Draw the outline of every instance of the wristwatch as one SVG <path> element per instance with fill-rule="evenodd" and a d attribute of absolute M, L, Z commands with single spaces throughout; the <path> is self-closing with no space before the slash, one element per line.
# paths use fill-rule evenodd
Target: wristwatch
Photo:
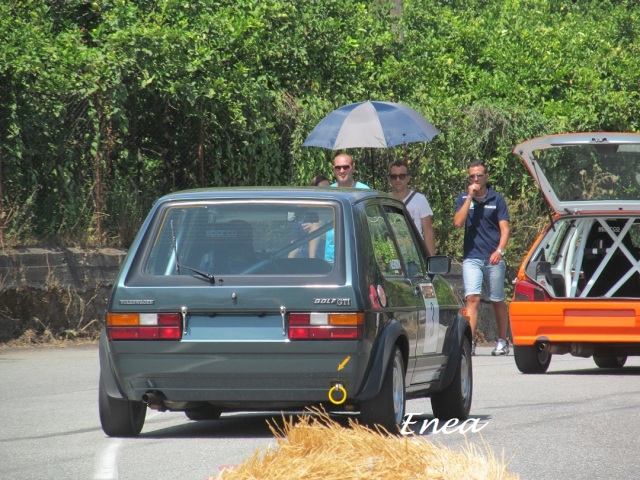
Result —
<path fill-rule="evenodd" d="M 503 258 L 505 254 L 505 251 L 501 249 L 497 248 L 499 249 L 496 250 Z"/>

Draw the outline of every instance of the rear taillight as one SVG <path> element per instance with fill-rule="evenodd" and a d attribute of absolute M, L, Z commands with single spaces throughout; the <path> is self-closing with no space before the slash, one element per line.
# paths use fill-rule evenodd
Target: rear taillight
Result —
<path fill-rule="evenodd" d="M 107 333 L 109 340 L 180 340 L 182 336 L 182 328 L 181 315 L 178 313 L 142 314 L 134 313 L 107 313 Z"/>
<path fill-rule="evenodd" d="M 521 280 L 516 283 L 515 287 L 514 296 L 514 300 L 519 301 L 530 301 L 534 302 L 545 301 L 551 301 L 550 297 L 544 289 L 534 284 L 530 283 L 526 281 Z"/>
<path fill-rule="evenodd" d="M 288 331 L 290 340 L 352 340 L 363 338 L 364 319 L 364 313 L 291 313 L 289 316 L 289 324 Z"/>

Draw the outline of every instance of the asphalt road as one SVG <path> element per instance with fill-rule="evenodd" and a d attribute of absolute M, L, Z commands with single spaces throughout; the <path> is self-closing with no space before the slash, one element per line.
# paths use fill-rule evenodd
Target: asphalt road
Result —
<path fill-rule="evenodd" d="M 258 449 L 275 443 L 265 421 L 270 415 L 245 413 L 223 416 L 219 421 L 191 422 L 182 413 L 158 413 L 149 411 L 142 434 L 137 439 L 115 439 L 106 437 L 100 428 L 97 406 L 98 357 L 96 346 L 63 348 L 0 349 L 0 479 L 64 479 L 124 480 L 155 479 L 205 480 L 218 474 L 224 465 L 237 465 Z M 490 347 L 478 347 L 478 355 L 474 359 L 475 383 L 471 422 L 464 427 L 434 430 L 431 423 L 421 435 L 431 441 L 456 449 L 465 448 L 465 441 L 510 461 L 509 470 L 524 479 L 638 479 L 638 454 L 640 425 L 640 358 L 630 358 L 626 367 L 617 371 L 598 369 L 591 359 L 579 359 L 565 355 L 553 357 L 549 372 L 544 375 L 522 375 L 516 368 L 512 357 L 490 357 Z M 408 403 L 407 411 L 415 414 L 411 428 L 419 432 L 424 420 L 431 420 L 430 401 L 414 400 Z"/>

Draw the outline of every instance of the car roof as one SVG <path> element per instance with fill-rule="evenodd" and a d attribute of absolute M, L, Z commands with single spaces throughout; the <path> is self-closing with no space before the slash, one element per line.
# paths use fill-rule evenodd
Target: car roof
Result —
<path fill-rule="evenodd" d="M 575 133 L 549 135 L 530 139 L 515 146 L 512 152 L 522 159 L 533 178 L 538 184 L 550 206 L 559 214 L 614 212 L 618 213 L 633 212 L 640 212 L 640 133 L 608 132 L 579 132 Z"/>
<path fill-rule="evenodd" d="M 354 203 L 369 198 L 381 197 L 387 199 L 394 199 L 390 194 L 371 189 L 318 187 L 218 187 L 214 188 L 193 189 L 175 192 L 161 197 L 157 202 L 186 201 L 193 201 L 217 199 L 240 199 L 284 200 L 288 199 L 303 200 L 337 200 L 348 203 Z"/>

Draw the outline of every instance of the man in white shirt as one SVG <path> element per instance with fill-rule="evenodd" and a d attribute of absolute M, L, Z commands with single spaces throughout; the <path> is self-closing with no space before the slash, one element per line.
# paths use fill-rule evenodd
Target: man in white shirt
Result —
<path fill-rule="evenodd" d="M 430 255 L 435 255 L 436 251 L 435 244 L 435 238 L 432 225 L 432 220 L 433 212 L 426 197 L 423 194 L 410 190 L 408 186 L 411 179 L 407 163 L 402 160 L 397 160 L 390 165 L 388 177 L 392 188 L 392 195 L 396 198 L 404 203 L 424 241 L 426 248 Z"/>

